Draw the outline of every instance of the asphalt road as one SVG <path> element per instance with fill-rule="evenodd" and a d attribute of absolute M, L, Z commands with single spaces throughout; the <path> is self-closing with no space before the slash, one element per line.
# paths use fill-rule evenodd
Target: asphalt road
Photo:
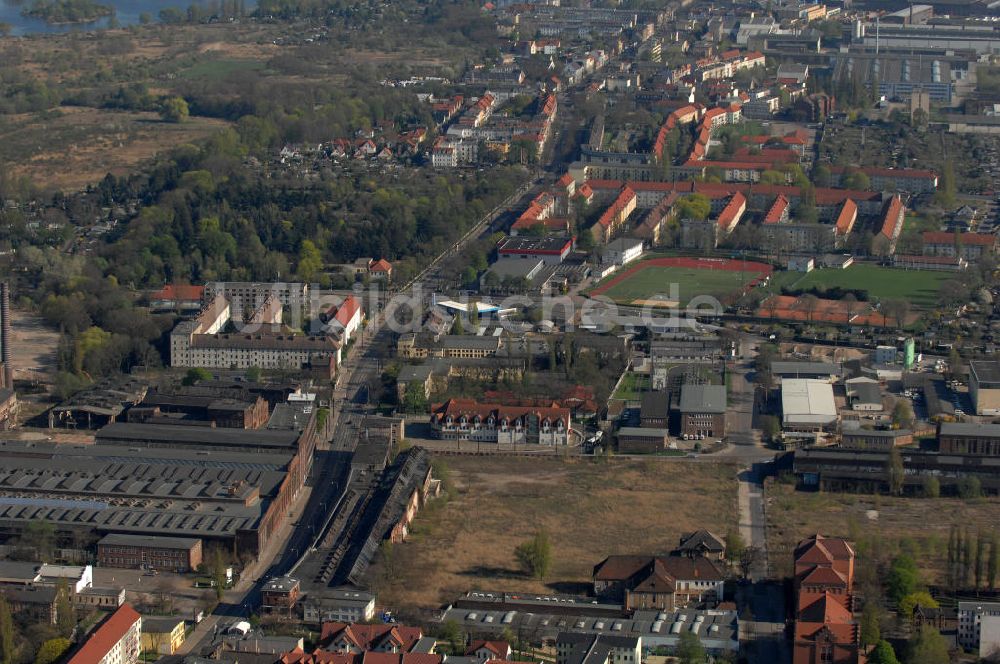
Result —
<path fill-rule="evenodd" d="M 287 574 L 323 535 L 331 513 L 346 488 L 350 458 L 362 438 L 359 424 L 369 408 L 368 394 L 380 379 L 383 358 L 388 357 L 393 334 L 385 323 L 386 311 L 383 309 L 370 317 L 369 324 L 339 370 L 333 398 L 334 431 L 315 458 L 312 476 L 313 490 L 299 520 L 270 567 L 255 580 L 244 580 L 239 588 L 228 591 L 216 611 L 199 626 L 184 645 L 183 653 L 195 653 L 210 645 L 217 631 L 250 614 L 259 602 L 260 589 L 270 578 Z M 535 171 L 532 177 L 506 200 L 487 214 L 461 238 L 438 256 L 419 274 L 394 294 L 411 295 L 417 285 L 424 290 L 442 288 L 446 281 L 442 274 L 449 258 L 458 254 L 469 242 L 485 237 L 499 227 L 501 221 L 512 221 L 546 185 L 543 169 L 552 174 L 563 169 L 563 160 L 550 158 L 554 150 L 547 151 L 549 160 Z M 559 100 L 564 103 L 566 96 L 562 95 Z M 563 117 L 560 128 L 566 124 Z M 273 542 L 269 548 L 280 545 Z"/>

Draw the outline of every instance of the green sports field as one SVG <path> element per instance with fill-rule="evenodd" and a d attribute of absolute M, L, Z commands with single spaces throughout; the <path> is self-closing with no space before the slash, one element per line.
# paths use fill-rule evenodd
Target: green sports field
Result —
<path fill-rule="evenodd" d="M 759 277 L 761 273 L 754 271 L 733 271 L 675 267 L 646 266 L 604 289 L 601 284 L 593 291 L 621 304 L 643 304 L 642 300 L 646 300 L 658 295 L 667 298 L 672 297 L 671 284 L 677 283 L 680 307 L 686 305 L 694 296 L 705 295 L 720 298 L 736 293 L 742 286 L 751 282 Z M 604 283 L 614 280 L 617 275 L 612 275 Z"/>
<path fill-rule="evenodd" d="M 944 282 L 957 277 L 953 273 L 897 269 L 865 264 L 855 264 L 843 270 L 827 268 L 815 270 L 786 285 L 791 289 L 832 288 L 858 289 L 867 291 L 871 299 L 908 299 L 914 306 L 927 308 L 935 306 L 938 302 L 938 291 Z"/>

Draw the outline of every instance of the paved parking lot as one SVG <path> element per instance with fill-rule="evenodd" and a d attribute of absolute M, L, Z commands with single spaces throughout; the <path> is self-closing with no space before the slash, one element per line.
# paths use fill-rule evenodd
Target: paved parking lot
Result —
<path fill-rule="evenodd" d="M 126 600 L 143 613 L 165 613 L 169 615 L 179 615 L 189 620 L 193 619 L 195 610 L 203 608 L 207 600 L 214 600 L 214 591 L 210 589 L 194 588 L 194 575 L 184 575 L 165 572 L 161 572 L 154 576 L 144 575 L 140 570 L 112 568 L 94 567 L 94 585 L 100 587 L 124 587 L 126 591 Z"/>

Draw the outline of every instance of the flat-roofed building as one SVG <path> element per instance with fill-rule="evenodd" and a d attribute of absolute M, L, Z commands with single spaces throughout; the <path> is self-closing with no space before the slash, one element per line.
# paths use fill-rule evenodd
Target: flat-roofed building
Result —
<path fill-rule="evenodd" d="M 166 415 L 179 419 L 211 423 L 213 426 L 227 428 L 256 429 L 261 427 L 267 422 L 269 409 L 266 401 L 258 396 L 251 399 L 237 399 L 208 394 L 191 393 L 182 390 L 174 392 L 148 392 L 142 402 L 128 412 L 128 422 L 148 421 Z"/>
<path fill-rule="evenodd" d="M 6 600 L 11 613 L 26 623 L 35 623 L 56 624 L 58 616 L 57 605 L 58 589 L 51 586 L 24 586 L 18 587 L 9 586 L 0 588 L 0 596 Z"/>
<path fill-rule="evenodd" d="M 856 411 L 873 412 L 883 411 L 883 404 L 881 390 L 877 382 L 856 382 L 848 381 L 847 386 L 847 397 L 852 410 Z"/>
<path fill-rule="evenodd" d="M 91 565 L 76 566 L 48 564 L 41 564 L 38 569 L 39 580 L 37 585 L 60 586 L 64 581 L 71 593 L 78 593 L 93 585 L 93 569 Z"/>
<path fill-rule="evenodd" d="M 357 589 L 347 588 L 339 588 L 330 590 L 310 591 L 301 602 L 303 609 L 303 621 L 309 624 L 321 624 L 325 622 L 341 622 L 346 623 L 369 622 L 375 617 L 375 595 L 369 592 Z"/>
<path fill-rule="evenodd" d="M 21 587 L 33 585 L 40 581 L 40 575 L 38 571 L 39 563 L 31 562 L 4 560 L 0 560 L 0 586 L 15 587 Z"/>
<path fill-rule="evenodd" d="M 288 576 L 283 576 L 270 579 L 261 589 L 261 610 L 266 614 L 280 615 L 290 618 L 301 593 L 301 585 L 298 579 Z"/>
<path fill-rule="evenodd" d="M 185 640 L 185 622 L 183 618 L 172 616 L 148 616 L 143 619 L 141 629 L 142 650 L 146 652 L 153 652 L 163 655 L 174 655 Z"/>
<path fill-rule="evenodd" d="M 520 236 L 508 238 L 502 241 L 498 248 L 498 255 L 506 258 L 539 259 L 548 264 L 558 264 L 563 262 L 573 248 L 573 238 L 567 237 L 541 237 Z"/>
<path fill-rule="evenodd" d="M 1000 362 L 994 361 L 970 361 L 969 366 L 969 392 L 977 415 L 1000 415 Z"/>
<path fill-rule="evenodd" d="M 603 252 L 604 262 L 623 266 L 641 257 L 643 250 L 643 241 L 635 238 L 619 238 L 608 243 Z"/>
<path fill-rule="evenodd" d="M 617 432 L 618 442 L 618 451 L 623 454 L 634 453 L 654 453 L 664 451 L 667 447 L 669 433 L 667 428 L 641 427 L 623 427 Z"/>
<path fill-rule="evenodd" d="M 52 522 L 59 538 L 87 542 L 115 533 L 152 537 L 173 536 L 203 540 L 253 556 L 281 524 L 308 471 L 312 452 L 305 439 L 314 438 L 315 415 L 302 413 L 286 429 L 248 431 L 191 426 L 158 426 L 165 431 L 151 444 L 124 436 L 113 444 L 73 445 L 34 441 L 0 441 L 0 537 L 20 537 L 32 521 Z M 269 449 L 238 445 L 240 438 L 226 439 L 226 434 L 268 434 L 270 442 L 288 431 L 299 441 L 288 440 L 288 447 Z M 220 445 L 198 444 L 198 437 L 214 434 L 221 436 Z M 177 432 L 171 442 L 170 429 Z"/>
<path fill-rule="evenodd" d="M 779 379 L 791 378 L 804 379 L 820 379 L 830 381 L 838 379 L 843 375 L 843 369 L 841 365 L 832 363 L 796 361 L 772 361 L 771 366 L 771 372 L 773 376 Z"/>
<path fill-rule="evenodd" d="M 315 432 L 290 429 L 274 429 L 242 430 L 238 429 L 182 426 L 167 424 L 149 424 L 115 423 L 99 430 L 95 436 L 97 444 L 115 446 L 179 449 L 211 450 L 231 452 L 274 454 L 293 453 L 302 445 L 314 444 Z"/>
<path fill-rule="evenodd" d="M 49 428 L 63 427 L 75 429 L 95 429 L 115 421 L 131 407 L 141 402 L 147 393 L 149 383 L 129 376 L 116 376 L 103 379 L 76 393 L 50 410 L 48 416 Z"/>
<path fill-rule="evenodd" d="M 984 657 L 992 655 L 992 652 L 983 652 L 981 646 L 984 633 L 992 624 L 995 629 L 995 623 L 991 623 L 990 619 L 1000 618 L 1000 603 L 994 602 L 980 602 L 966 601 L 958 603 L 958 634 L 957 639 L 960 646 L 965 650 L 979 653 Z M 993 640 L 997 638 L 997 634 L 992 634 Z"/>
<path fill-rule="evenodd" d="M 726 410 L 727 406 L 726 389 L 725 385 L 702 385 L 686 384 L 682 386 L 679 408 L 681 436 L 687 439 L 722 438 L 726 433 Z"/>
<path fill-rule="evenodd" d="M 257 311 L 269 297 L 273 297 L 289 312 L 296 309 L 300 311 L 308 305 L 310 292 L 309 285 L 302 283 L 274 282 L 211 282 L 204 286 L 204 298 L 207 303 L 218 295 L 222 294 L 231 305 L 233 318 L 241 320 L 244 313 Z"/>
<path fill-rule="evenodd" d="M 845 448 L 887 451 L 893 447 L 909 445 L 913 443 L 913 432 L 905 429 L 893 430 L 874 430 L 857 428 L 859 429 L 843 430 L 841 437 L 841 446 Z"/>
<path fill-rule="evenodd" d="M 202 543 L 200 539 L 173 537 L 144 536 L 121 534 L 109 534 L 97 543 L 98 564 L 103 567 L 132 568 L 146 568 L 183 573 L 195 570 L 202 562 Z"/>
<path fill-rule="evenodd" d="M 939 451 L 944 454 L 960 454 L 995 457 L 1000 456 L 1000 425 L 992 424 L 982 424 L 959 422 L 942 422 L 939 426 L 938 435 Z"/>
<path fill-rule="evenodd" d="M 84 589 L 75 595 L 72 599 L 74 605 L 88 611 L 92 609 L 108 610 L 112 610 L 116 609 L 125 603 L 125 589 L 122 587 L 99 587 L 93 586 Z"/>
<path fill-rule="evenodd" d="M 815 379 L 785 378 L 781 386 L 783 427 L 795 430 L 818 430 L 828 428 L 836 424 L 838 416 L 834 398 L 832 385 L 827 381 Z"/>
<path fill-rule="evenodd" d="M 633 664 L 641 660 L 642 644 L 642 636 L 624 636 L 605 634 L 594 634 L 578 632 L 561 632 L 556 639 L 556 664 Z"/>
<path fill-rule="evenodd" d="M 424 334 L 411 333 L 401 335 L 397 343 L 397 354 L 401 357 L 409 359 L 438 358 L 483 358 L 496 356 L 501 346 L 501 338 L 496 336 L 444 335 L 437 338 Z"/>
<path fill-rule="evenodd" d="M 0 562 L 0 586 L 6 587 L 59 586 L 65 581 L 71 593 L 78 593 L 92 586 L 93 574 L 93 569 L 91 565 L 79 566 L 56 565 L 33 562 L 12 561 L 4 560 Z"/>

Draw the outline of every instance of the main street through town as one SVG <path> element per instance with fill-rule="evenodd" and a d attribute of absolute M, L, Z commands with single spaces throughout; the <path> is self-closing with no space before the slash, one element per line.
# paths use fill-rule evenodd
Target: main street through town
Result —
<path fill-rule="evenodd" d="M 199 653 L 210 647 L 217 634 L 254 612 L 259 600 L 261 588 L 269 579 L 287 574 L 301 562 L 324 536 L 349 480 L 350 458 L 363 440 L 362 423 L 370 405 L 370 395 L 380 381 L 384 361 L 389 357 L 394 333 L 386 323 L 387 309 L 383 303 L 369 303 L 369 320 L 358 341 L 347 355 L 339 369 L 331 403 L 332 435 L 318 444 L 308 485 L 309 495 L 300 510 L 293 508 L 290 518 L 298 517 L 288 532 L 272 539 L 261 553 L 259 562 L 248 568 L 233 588 L 227 591 L 213 614 L 201 622 L 183 646 L 179 654 Z M 543 180 L 536 171 L 531 179 L 485 216 L 459 240 L 439 255 L 416 277 L 391 295 L 399 301 L 423 297 L 426 286 L 442 282 L 441 274 L 449 264 L 447 258 L 458 255 L 470 243 L 489 235 L 499 217 L 524 208 L 533 197 L 542 190 Z"/>
<path fill-rule="evenodd" d="M 255 564 L 247 568 L 234 587 L 228 590 L 213 614 L 201 622 L 178 654 L 204 653 L 229 626 L 255 612 L 263 585 L 272 578 L 293 573 L 329 534 L 330 525 L 350 482 L 350 459 L 359 446 L 364 445 L 363 421 L 371 406 L 370 401 L 380 382 L 384 364 L 390 356 L 395 332 L 387 317 L 394 315 L 395 303 L 407 301 L 418 307 L 426 306 L 430 293 L 449 289 L 446 273 L 454 268 L 449 259 L 459 256 L 468 245 L 506 227 L 531 200 L 565 170 L 566 152 L 558 149 L 560 137 L 583 130 L 574 115 L 562 111 L 553 139 L 553 147 L 546 151 L 544 162 L 531 172 L 527 181 L 432 261 L 418 275 L 394 291 L 365 302 L 369 322 L 339 368 L 331 403 L 332 431 L 328 439 L 319 442 L 306 489 L 288 515 L 289 524 L 268 542 Z M 734 390 L 739 404 L 733 442 L 717 454 L 698 456 L 698 462 L 735 461 L 749 469 L 740 475 L 740 522 L 746 541 L 764 550 L 763 504 L 760 497 L 760 470 L 773 456 L 753 433 L 754 386 L 748 377 L 753 342 L 741 342 L 740 359 L 732 364 Z M 559 94 L 560 111 L 570 106 L 568 93 Z M 756 564 L 752 574 L 759 577 L 766 569 L 766 562 Z"/>

